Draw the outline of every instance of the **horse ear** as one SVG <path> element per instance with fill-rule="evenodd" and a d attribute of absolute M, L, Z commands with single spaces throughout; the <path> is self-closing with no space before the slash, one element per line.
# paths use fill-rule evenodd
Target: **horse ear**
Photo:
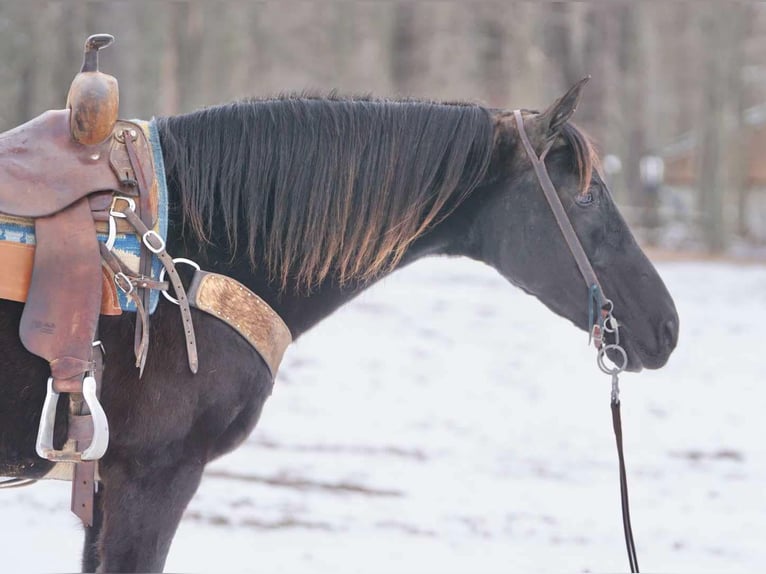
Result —
<path fill-rule="evenodd" d="M 537 119 L 541 129 L 549 137 L 555 136 L 564 124 L 568 121 L 575 111 L 580 101 L 582 88 L 591 79 L 590 74 L 572 86 L 562 97 L 557 100 L 544 112 Z"/>

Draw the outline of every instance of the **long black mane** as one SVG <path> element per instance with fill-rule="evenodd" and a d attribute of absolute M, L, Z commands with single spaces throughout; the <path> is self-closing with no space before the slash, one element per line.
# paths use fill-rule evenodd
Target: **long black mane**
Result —
<path fill-rule="evenodd" d="M 246 249 L 254 264 L 268 269 L 270 276 L 285 287 L 289 282 L 308 289 L 333 274 L 340 282 L 369 279 L 397 264 L 410 244 L 464 200 L 485 176 L 492 156 L 495 125 L 488 109 L 473 104 L 441 104 L 426 102 L 292 96 L 275 99 L 241 101 L 180 116 L 161 118 L 158 123 L 169 176 L 180 189 L 184 223 L 202 242 L 223 235 L 235 252 L 246 239 Z"/>

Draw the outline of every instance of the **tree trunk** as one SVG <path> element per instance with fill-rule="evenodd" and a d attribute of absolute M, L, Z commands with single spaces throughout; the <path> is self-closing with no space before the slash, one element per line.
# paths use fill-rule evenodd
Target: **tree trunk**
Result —
<path fill-rule="evenodd" d="M 731 39 L 726 32 L 724 22 L 728 18 L 716 5 L 706 4 L 701 13 L 701 28 L 703 42 L 715 46 L 719 46 L 719 50 L 705 50 L 703 62 L 705 77 L 701 92 L 702 104 L 701 132 L 699 142 L 699 201 L 701 218 L 700 222 L 704 244 L 710 252 L 721 252 L 726 247 L 726 239 L 723 208 L 724 184 L 726 180 L 724 172 L 725 128 L 726 84 L 727 78 L 725 46 L 724 42 Z"/>

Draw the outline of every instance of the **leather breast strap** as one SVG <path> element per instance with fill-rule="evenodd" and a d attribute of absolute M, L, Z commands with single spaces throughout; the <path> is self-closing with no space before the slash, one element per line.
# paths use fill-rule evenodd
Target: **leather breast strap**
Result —
<path fill-rule="evenodd" d="M 255 350 L 263 359 L 271 373 L 272 377 L 276 376 L 281 360 L 286 349 L 292 341 L 290 330 L 281 318 L 268 304 L 242 284 L 232 278 L 219 274 L 197 270 L 190 285 L 188 294 L 190 305 L 216 317 L 237 331 Z"/>

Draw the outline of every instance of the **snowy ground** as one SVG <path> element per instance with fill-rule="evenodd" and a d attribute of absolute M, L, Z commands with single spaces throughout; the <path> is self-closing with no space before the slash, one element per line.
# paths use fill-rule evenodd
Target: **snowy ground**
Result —
<path fill-rule="evenodd" d="M 465 260 L 429 260 L 396 274 L 326 321 L 289 350 L 274 393 L 254 434 L 238 451 L 212 465 L 179 530 L 167 564 L 167 571 L 212 572 L 510 572 L 622 571 L 627 568 L 620 517 L 616 460 L 609 410 L 609 379 L 598 371 L 583 334 L 501 280 L 492 270 Z M 766 359 L 760 327 L 766 324 L 766 268 L 715 263 L 666 263 L 658 266 L 677 302 L 681 321 L 681 343 L 666 369 L 622 377 L 623 416 L 633 518 L 640 565 L 646 571 L 756 571 L 766 562 L 766 456 L 762 416 L 766 403 Z M 68 484 L 50 483 L 0 493 L 0 513 L 5 524 L 0 542 L 4 571 L 28 572 L 77 570 L 81 536 L 75 519 L 68 514 Z"/>

